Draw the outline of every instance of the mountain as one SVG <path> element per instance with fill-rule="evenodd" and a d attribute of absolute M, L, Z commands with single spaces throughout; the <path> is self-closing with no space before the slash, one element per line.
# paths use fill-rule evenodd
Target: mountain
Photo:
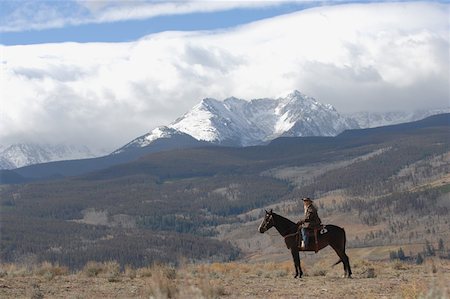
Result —
<path fill-rule="evenodd" d="M 170 141 L 170 143 L 176 142 L 176 140 L 180 140 L 180 147 L 190 147 L 190 145 L 198 144 L 196 139 L 189 135 L 178 131 L 174 129 L 162 126 L 155 129 L 151 132 L 135 139 L 112 153 L 113 155 L 122 153 L 126 151 L 133 150 L 146 147 L 156 142 L 163 141 Z M 163 147 L 161 150 L 168 149 L 172 149 L 172 146 L 167 148 Z"/>
<path fill-rule="evenodd" d="M 403 111 L 381 112 L 359 112 L 351 114 L 345 115 L 349 118 L 353 119 L 357 123 L 360 128 L 369 128 L 385 126 L 417 121 L 433 115 L 448 113 L 450 112 L 450 107 L 445 109 L 420 110 L 412 111 Z"/>
<path fill-rule="evenodd" d="M 168 138 L 175 134 L 187 134 L 198 140 L 206 141 L 217 145 L 238 146 L 246 146 L 263 144 L 282 136 L 298 137 L 303 136 L 334 136 L 347 129 L 358 128 L 357 123 L 351 119 L 342 116 L 330 105 L 320 103 L 313 98 L 305 95 L 298 91 L 294 91 L 286 96 L 275 99 L 265 98 L 248 101 L 232 97 L 221 101 L 207 97 L 181 117 L 166 127 L 160 127 L 145 135 L 134 140 L 118 151 L 121 151 L 138 146 L 145 146 L 159 138 Z"/>
<path fill-rule="evenodd" d="M 0 170 L 0 183 L 7 184 L 13 184 L 25 182 L 32 180 L 43 180 L 71 176 L 75 176 L 106 168 L 119 164 L 135 160 L 147 154 L 156 152 L 172 150 L 184 148 L 201 147 L 209 146 L 210 144 L 205 142 L 199 141 L 186 134 L 174 134 L 167 138 L 160 138 L 143 147 L 142 144 L 129 144 L 126 151 L 120 150 L 113 154 L 95 158 L 72 160 L 58 161 L 36 164 L 18 168 L 13 170 Z M 141 139 L 146 139 L 143 135 Z"/>
<path fill-rule="evenodd" d="M 95 153 L 85 146 L 65 145 L 54 145 L 30 143 L 23 143 L 21 144 L 15 144 L 5 147 L 0 148 L 0 169 L 12 169 L 34 164 L 42 163 L 61 160 L 69 160 L 95 157 L 99 153 Z"/>

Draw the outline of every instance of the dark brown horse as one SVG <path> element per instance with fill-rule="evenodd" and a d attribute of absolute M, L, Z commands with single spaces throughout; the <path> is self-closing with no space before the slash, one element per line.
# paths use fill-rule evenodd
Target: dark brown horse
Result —
<path fill-rule="evenodd" d="M 299 250 L 298 243 L 299 233 L 297 224 L 288 219 L 277 214 L 271 210 L 269 211 L 265 211 L 265 216 L 258 229 L 260 233 L 264 233 L 272 227 L 276 228 L 280 235 L 284 237 L 287 248 L 291 250 L 292 255 L 295 267 L 295 278 L 302 277 L 303 273 L 301 268 L 299 251 L 315 251 L 315 238 L 311 237 L 309 242 L 310 244 L 306 250 Z M 343 228 L 333 225 L 325 225 L 317 234 L 317 249 L 320 250 L 329 245 L 335 250 L 340 259 L 335 265 L 343 261 L 345 276 L 346 277 L 350 278 L 352 274 L 348 257 L 345 252 L 346 240 L 346 235 Z"/>

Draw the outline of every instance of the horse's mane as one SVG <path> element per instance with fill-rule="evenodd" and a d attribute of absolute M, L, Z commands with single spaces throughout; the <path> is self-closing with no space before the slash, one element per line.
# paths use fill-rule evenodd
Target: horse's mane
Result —
<path fill-rule="evenodd" d="M 278 218 L 283 220 L 285 223 L 289 223 L 291 225 L 296 225 L 296 223 L 292 221 L 287 218 L 284 217 L 280 215 L 275 213 L 276 212 L 272 212 L 272 215 L 278 217 Z"/>

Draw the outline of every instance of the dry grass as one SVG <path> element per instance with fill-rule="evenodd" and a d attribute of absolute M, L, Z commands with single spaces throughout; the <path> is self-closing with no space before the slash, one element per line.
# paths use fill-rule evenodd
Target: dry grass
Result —
<path fill-rule="evenodd" d="M 46 278 L 48 280 L 50 280 L 57 276 L 69 275 L 69 271 L 67 267 L 56 264 L 52 264 L 48 262 L 42 262 L 44 263 L 34 265 L 14 264 L 6 264 L 0 265 L 0 278 L 9 277 L 17 277 L 38 276 Z"/>
<path fill-rule="evenodd" d="M 88 262 L 85 266 L 82 271 L 84 275 L 85 275 L 88 277 L 95 277 L 99 275 L 103 270 L 104 268 L 102 263 L 96 262 Z"/>
<path fill-rule="evenodd" d="M 125 265 L 124 274 L 125 276 L 131 279 L 135 279 L 137 276 L 137 270 L 129 265 L 127 265 L 126 267 Z"/>
<path fill-rule="evenodd" d="M 291 261 L 276 263 L 236 263 L 186 264 L 177 268 L 165 265 L 155 265 L 138 269 L 127 266 L 121 271 L 119 265 L 115 262 L 100 263 L 90 262 L 80 272 L 70 274 L 66 268 L 46 263 L 34 266 L 28 266 L 9 264 L 0 266 L 0 298 L 167 298 L 269 298 L 299 298 L 306 294 L 311 297 L 326 298 L 450 298 L 449 289 L 447 285 L 450 280 L 450 261 L 428 261 L 422 265 L 384 262 L 372 262 L 365 260 L 355 260 L 353 265 L 354 279 L 342 279 L 342 267 L 331 268 L 327 261 L 303 265 L 303 269 L 306 274 L 302 279 L 293 279 L 293 267 Z"/>

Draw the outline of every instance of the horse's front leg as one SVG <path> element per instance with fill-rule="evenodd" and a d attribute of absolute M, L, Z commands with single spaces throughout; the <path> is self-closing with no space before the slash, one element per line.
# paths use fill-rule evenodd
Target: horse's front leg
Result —
<path fill-rule="evenodd" d="M 297 277 L 301 278 L 303 274 L 302 269 L 301 271 L 300 257 L 299 252 L 297 248 L 291 248 L 291 253 L 293 258 L 295 269 L 295 274 L 294 278 L 298 278 Z"/>

